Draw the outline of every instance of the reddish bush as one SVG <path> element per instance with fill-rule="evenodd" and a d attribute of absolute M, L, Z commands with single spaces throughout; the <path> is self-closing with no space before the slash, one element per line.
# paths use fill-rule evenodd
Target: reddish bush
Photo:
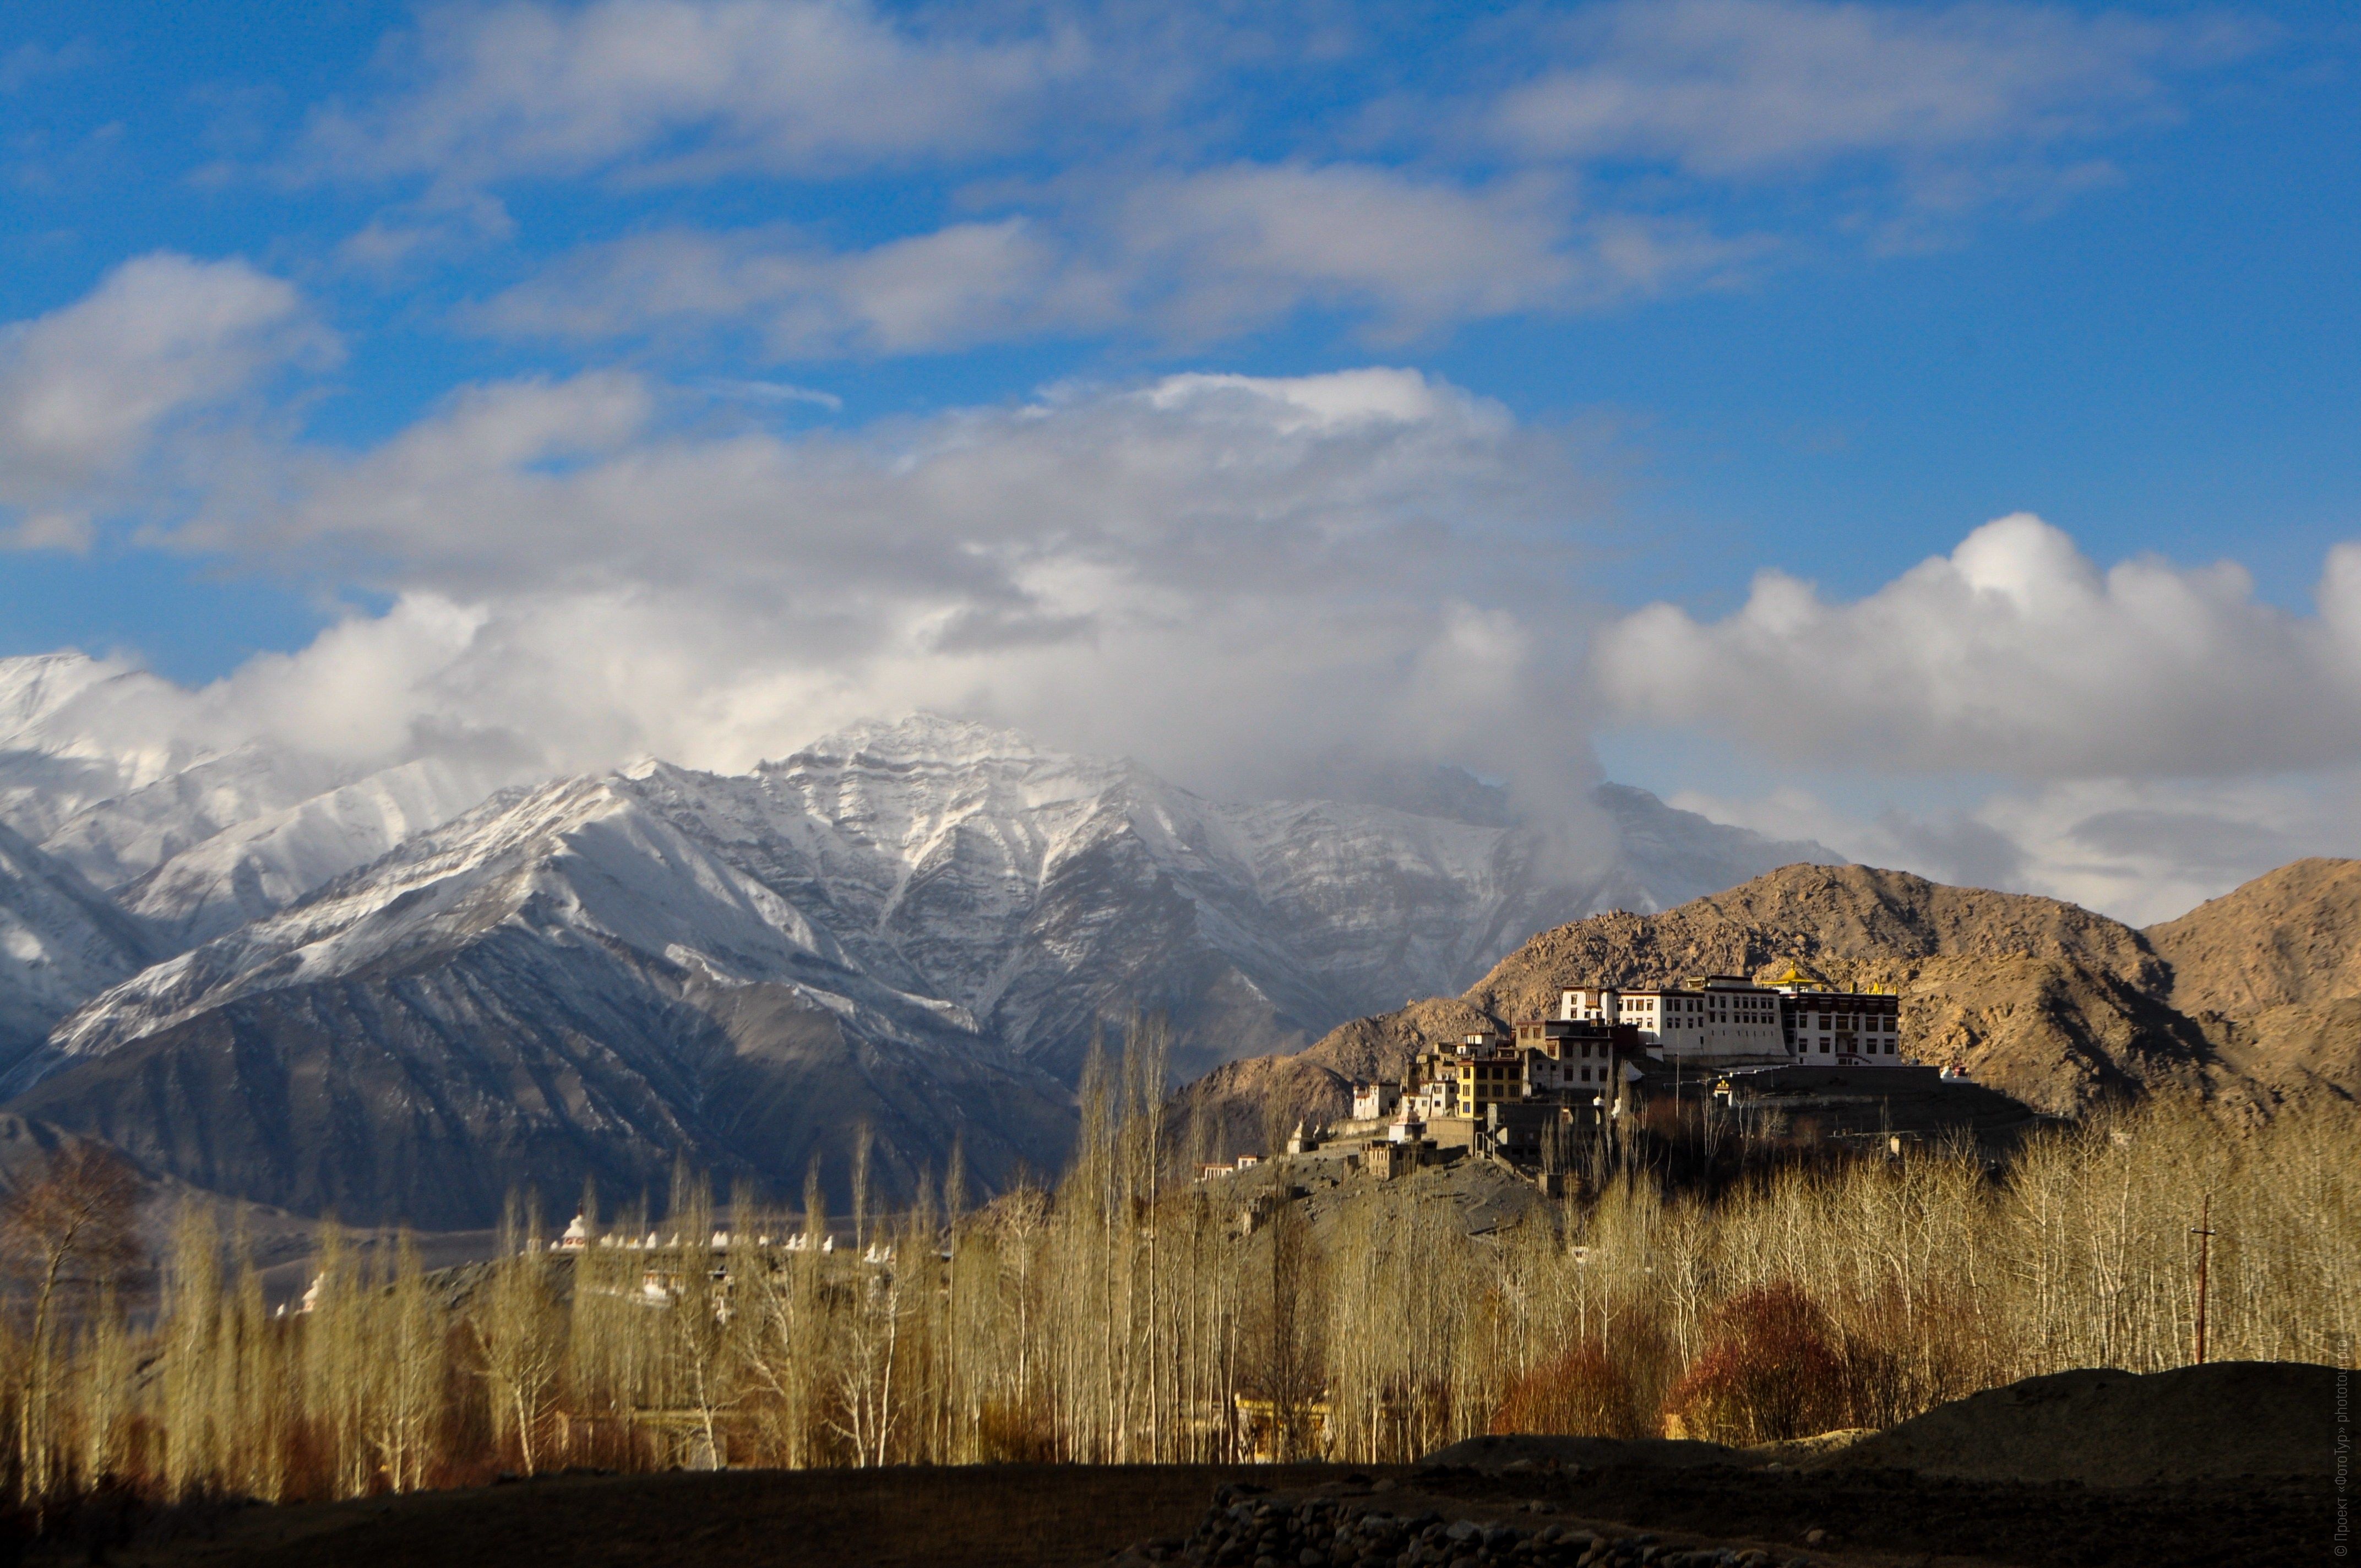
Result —
<path fill-rule="evenodd" d="M 1707 1320 L 1707 1346 L 1668 1397 L 1663 1411 L 1665 1435 L 1744 1444 L 1808 1436 L 1844 1425 L 1849 1406 L 1845 1368 L 1822 1310 L 1800 1287 L 1782 1280 L 1731 1299 Z"/>
<path fill-rule="evenodd" d="M 1579 1344 L 1535 1366 L 1515 1384 L 1491 1418 L 1489 1429 L 1494 1434 L 1526 1433 L 1632 1438 L 1646 1435 L 1631 1377 L 1609 1354 L 1606 1345 L 1595 1340 Z"/>

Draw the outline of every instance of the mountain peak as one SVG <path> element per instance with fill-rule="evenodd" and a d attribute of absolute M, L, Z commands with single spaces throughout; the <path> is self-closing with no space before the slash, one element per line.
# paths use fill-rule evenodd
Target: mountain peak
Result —
<path fill-rule="evenodd" d="M 968 767 L 993 762 L 1034 762 L 1060 755 L 1044 750 L 1024 732 L 922 710 L 894 721 L 872 720 L 858 722 L 807 743 L 785 762 L 803 758 L 841 760 L 866 757 L 895 765 L 938 765 L 947 767 Z"/>
<path fill-rule="evenodd" d="M 90 688 L 132 673 L 131 667 L 115 661 L 97 659 L 74 650 L 50 653 L 0 659 L 0 733 L 14 735 L 60 709 Z"/>

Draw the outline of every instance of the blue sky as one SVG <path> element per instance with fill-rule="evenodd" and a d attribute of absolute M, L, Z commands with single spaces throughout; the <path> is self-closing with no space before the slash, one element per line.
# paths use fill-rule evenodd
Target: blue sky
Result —
<path fill-rule="evenodd" d="M 2354 850 L 2361 692 L 2332 560 L 2361 530 L 2361 27 L 2341 5 L 1865 5 L 1768 0 L 1486 6 L 890 6 L 818 0 L 603 0 L 599 5 L 0 8 L 0 655 L 71 646 L 133 658 L 234 708 L 263 689 L 379 714 L 347 743 L 392 755 L 454 724 L 581 766 L 642 749 L 734 766 L 866 711 L 941 706 L 1138 755 L 1210 790 L 1267 787 L 1339 749 L 1509 774 L 1538 803 L 1602 769 L 1722 817 L 1919 869 L 2162 914 L 2293 852 Z"/>

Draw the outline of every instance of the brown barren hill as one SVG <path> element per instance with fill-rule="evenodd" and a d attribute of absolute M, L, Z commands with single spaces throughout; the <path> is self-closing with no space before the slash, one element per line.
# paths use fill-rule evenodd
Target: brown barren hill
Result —
<path fill-rule="evenodd" d="M 2042 897 L 1939 884 L 1911 874 L 1867 867 L 1796 864 L 1657 915 L 1606 914 L 1537 934 L 1465 994 L 1467 1003 L 1503 1021 L 1549 1013 L 1564 987 L 1590 981 L 1651 986 L 1712 972 L 1766 977 L 1795 959 L 1841 985 L 1887 985 L 1901 994 L 1905 1037 L 1919 1059 L 1964 1067 L 1982 1081 L 2044 1111 L 2066 1114 L 2168 1082 L 2197 1091 L 2204 1088 L 2206 1041 L 2161 1000 L 2170 974 L 2139 931 L 2071 904 Z"/>
<path fill-rule="evenodd" d="M 1259 1108 L 1267 1086 L 1282 1092 L 1288 1120 L 1345 1104 L 1352 1079 L 1400 1075 L 1416 1051 L 1469 1031 L 1553 1014 L 1562 989 L 1580 983 L 1661 984 L 1714 972 L 1766 978 L 1795 959 L 1838 984 L 1890 986 L 1900 994 L 1908 1047 L 1920 1060 L 1966 1068 L 1980 1080 L 2043 1111 L 2068 1114 L 2159 1090 L 2196 1093 L 2233 1116 L 2262 1116 L 2291 1100 L 2319 1095 L 2361 1100 L 2361 861 L 2299 861 L 2147 933 L 2061 900 L 1940 884 L 1915 875 L 1863 866 L 1793 865 L 1660 914 L 1607 913 L 1540 932 L 1510 954 L 1459 999 L 1433 999 L 1340 1026 L 1295 1058 L 1244 1061 L 1182 1091 L 1179 1123 L 1210 1117 L 1230 1139 L 1249 1138 L 1269 1120 Z"/>
<path fill-rule="evenodd" d="M 1196 1158 L 1221 1159 L 1269 1148 L 1274 1129 L 1282 1134 L 1301 1120 L 1316 1126 L 1348 1115 L 1352 1083 L 1357 1079 L 1399 1078 L 1411 1058 L 1421 1050 L 1459 1039 L 1469 1032 L 1492 1026 L 1488 1014 L 1457 999 L 1436 998 L 1411 1003 L 1399 1012 L 1356 1019 L 1340 1026 L 1298 1054 L 1245 1058 L 1224 1064 L 1178 1091 L 1171 1124 L 1175 1148 Z"/>
<path fill-rule="evenodd" d="M 2314 858 L 2294 861 L 2146 932 L 2157 953 L 2172 967 L 2169 997 L 2183 1012 L 2246 1014 L 2275 1007 L 2361 997 L 2361 861 Z"/>
<path fill-rule="evenodd" d="M 2263 1114 L 2279 1104 L 2319 1098 L 2361 1101 L 2361 861 L 2314 858 L 2291 862 L 2146 934 L 2158 955 L 2171 966 L 2169 1000 L 2201 1027 L 2220 1060 L 2225 1093 Z"/>

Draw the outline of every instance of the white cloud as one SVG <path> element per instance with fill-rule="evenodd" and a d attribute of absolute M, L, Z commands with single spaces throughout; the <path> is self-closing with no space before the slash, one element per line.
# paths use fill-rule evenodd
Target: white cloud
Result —
<path fill-rule="evenodd" d="M 908 232 L 851 245 L 825 233 L 762 227 L 717 234 L 682 226 L 669 190 L 653 231 L 596 243 L 466 315 L 498 333 L 598 338 L 686 332 L 754 339 L 773 357 L 914 353 L 1110 329 L 1172 343 L 1213 341 L 1313 310 L 1337 313 L 1376 343 L 1503 314 L 1590 309 L 1675 288 L 1711 287 L 1826 222 L 1885 245 L 1919 241 L 1936 217 L 2005 199 L 2040 203 L 2113 176 L 2100 140 L 2173 115 L 2176 75 L 2253 45 L 2257 28 L 1993 3 L 1921 7 L 1816 0 L 1615 0 L 1440 36 L 1438 80 L 1411 95 L 1378 81 L 1353 26 L 1181 7 L 888 8 L 864 0 L 515 0 L 431 8 L 390 60 L 379 94 L 314 114 L 309 141 L 312 171 L 422 183 L 346 240 L 345 260 L 376 270 L 422 266 L 511 237 L 508 212 L 483 189 L 502 181 L 603 179 L 609 196 L 764 176 L 826 181 L 895 167 L 935 177 L 1005 159 L 988 189 L 919 190 Z M 1730 181 L 1795 185 L 1836 171 L 1844 213 L 1791 216 L 1782 238 L 1717 206 Z M 1314 110 L 1273 131 L 1238 112 L 1257 73 L 1290 66 Z M 1865 159 L 1902 177 L 1906 203 L 1847 164 Z M 1353 161 L 1382 126 L 1399 162 Z M 1643 182 L 1614 179 L 1634 159 L 1656 166 Z"/>
<path fill-rule="evenodd" d="M 589 247 L 465 313 L 467 323 L 492 334 L 598 340 L 686 332 L 748 335 L 771 358 L 939 351 L 1041 336 L 1123 330 L 1169 343 L 1218 340 L 1319 309 L 1347 316 L 1376 340 L 1394 341 L 1457 321 L 1591 307 L 1726 275 L 1763 248 L 1761 241 L 1719 239 L 1691 225 L 1622 214 L 1577 215 L 1566 189 L 1554 179 L 1476 186 L 1370 164 L 1237 164 L 1128 180 L 1070 195 L 1052 212 L 958 224 L 858 250 L 830 251 L 796 233 L 769 227 L 725 234 L 670 229 Z"/>
<path fill-rule="evenodd" d="M 1906 6 L 1809 0 L 1627 0 L 1576 12 L 1563 26 L 1566 60 L 1501 96 L 1489 111 L 1494 132 L 1510 145 L 1541 157 L 1662 159 L 1692 173 L 1722 179 L 1813 170 L 1837 159 L 1932 159 L 2026 148 L 2120 129 L 2127 121 L 2170 112 L 2164 71 L 2175 65 L 2252 46 L 2251 27 L 2166 23 L 2112 14 L 2087 16 L 2055 7 L 1988 4 Z"/>
<path fill-rule="evenodd" d="M 377 102 L 321 111 L 311 130 L 321 173 L 428 174 L 448 188 L 512 175 L 583 175 L 630 164 L 643 175 L 690 179 L 743 167 L 825 175 L 928 157 L 961 159 L 1020 141 L 1050 90 L 1084 71 L 1090 54 L 1075 33 L 1031 29 L 1004 37 L 902 22 L 862 0 L 598 0 L 579 7 L 531 3 L 436 6 L 423 15 L 392 91 Z"/>
<path fill-rule="evenodd" d="M 1812 837 L 1861 861 L 1915 872 L 1940 882 L 2058 896 L 2139 926 L 2170 919 L 2257 875 L 2305 855 L 2361 855 L 2361 768 L 2345 767 L 2308 774 L 2232 780 L 2089 779 L 1992 790 L 1967 805 L 1863 804 L 1861 781 L 1824 773 L 1819 781 L 1785 784 L 1754 796 L 1699 791 L 1675 792 L 1673 804 L 1778 837 Z"/>
<path fill-rule="evenodd" d="M 89 538 L 89 512 L 106 485 L 141 465 L 159 434 L 183 416 L 230 401 L 290 360 L 322 357 L 334 348 L 290 286 L 237 260 L 210 262 L 159 252 L 121 264 L 85 298 L 48 314 L 0 329 L 0 505 L 24 509 L 13 531 L 19 544 L 74 546 Z"/>
<path fill-rule="evenodd" d="M 1635 719 L 1714 726 L 1788 762 L 1840 764 L 1874 772 L 1962 772 L 2021 777 L 2156 777 L 2255 773 L 2361 759 L 2361 547 L 2341 546 L 2331 557 L 2315 617 L 2294 616 L 2257 600 L 2245 570 L 2229 562 L 2193 570 L 2144 556 L 2100 572 L 2060 531 L 2022 513 L 1978 528 L 1949 556 L 1932 558 L 1858 602 L 1829 603 L 1811 585 L 1773 570 L 1759 575 L 1745 606 L 1722 620 L 1702 624 L 1673 605 L 1652 605 L 1601 631 L 1596 646 L 1597 680 L 1612 703 Z"/>
<path fill-rule="evenodd" d="M 1083 298 L 1070 257 L 1027 218 L 958 225 L 857 251 L 831 252 L 791 233 L 767 229 L 728 234 L 665 230 L 587 249 L 464 314 L 467 323 L 498 334 L 597 340 L 682 331 L 751 335 L 755 352 L 773 360 L 849 353 L 929 351 L 1106 325 L 1115 315 L 1107 300 Z"/>
<path fill-rule="evenodd" d="M 1382 336 L 1414 333 L 1445 322 L 1581 307 L 1652 291 L 1670 280 L 1686 280 L 1730 257 L 1729 249 L 1632 219 L 1594 224 L 1578 217 L 1571 192 L 1556 181 L 1528 180 L 1482 186 L 1414 176 L 1374 164 L 1237 164 L 1130 186 L 1100 215 L 1101 244 L 1143 314 L 1173 336 L 1214 337 L 1283 319 L 1304 307 L 1341 311 L 1368 321 Z M 1652 244 L 1629 243 L 1645 232 Z"/>
<path fill-rule="evenodd" d="M 314 454 L 286 477 L 286 508 L 212 514 L 180 537 L 185 545 L 358 575 L 401 596 L 390 615 L 354 620 L 302 653 L 247 665 L 220 690 L 269 727 L 357 756 L 405 756 L 423 726 L 533 750 L 553 767 L 599 766 L 646 750 L 690 764 L 740 767 L 840 722 L 924 707 L 994 718 L 1069 744 L 1141 756 L 1181 778 L 1243 789 L 1331 748 L 1429 761 L 1514 754 L 1535 787 L 1588 774 L 1568 637 L 1539 634 L 1525 603 L 1561 605 L 1562 536 L 1590 499 L 1563 444 L 1522 429 L 1499 407 L 1410 370 L 1369 369 L 1309 378 L 1176 377 L 1134 388 L 1062 389 L 1027 403 L 801 436 L 676 424 L 665 389 L 614 372 L 474 389 L 380 447 L 346 460 Z"/>
<path fill-rule="evenodd" d="M 2035 791 L 2001 791 L 1981 806 L 1979 817 L 2024 848 L 2027 881 L 2037 890 L 2107 911 L 2139 925 L 2171 918 L 2250 878 L 2303 855 L 2361 853 L 2361 773 L 2347 766 L 2305 775 L 2224 780 L 2093 780 L 2059 782 Z"/>

